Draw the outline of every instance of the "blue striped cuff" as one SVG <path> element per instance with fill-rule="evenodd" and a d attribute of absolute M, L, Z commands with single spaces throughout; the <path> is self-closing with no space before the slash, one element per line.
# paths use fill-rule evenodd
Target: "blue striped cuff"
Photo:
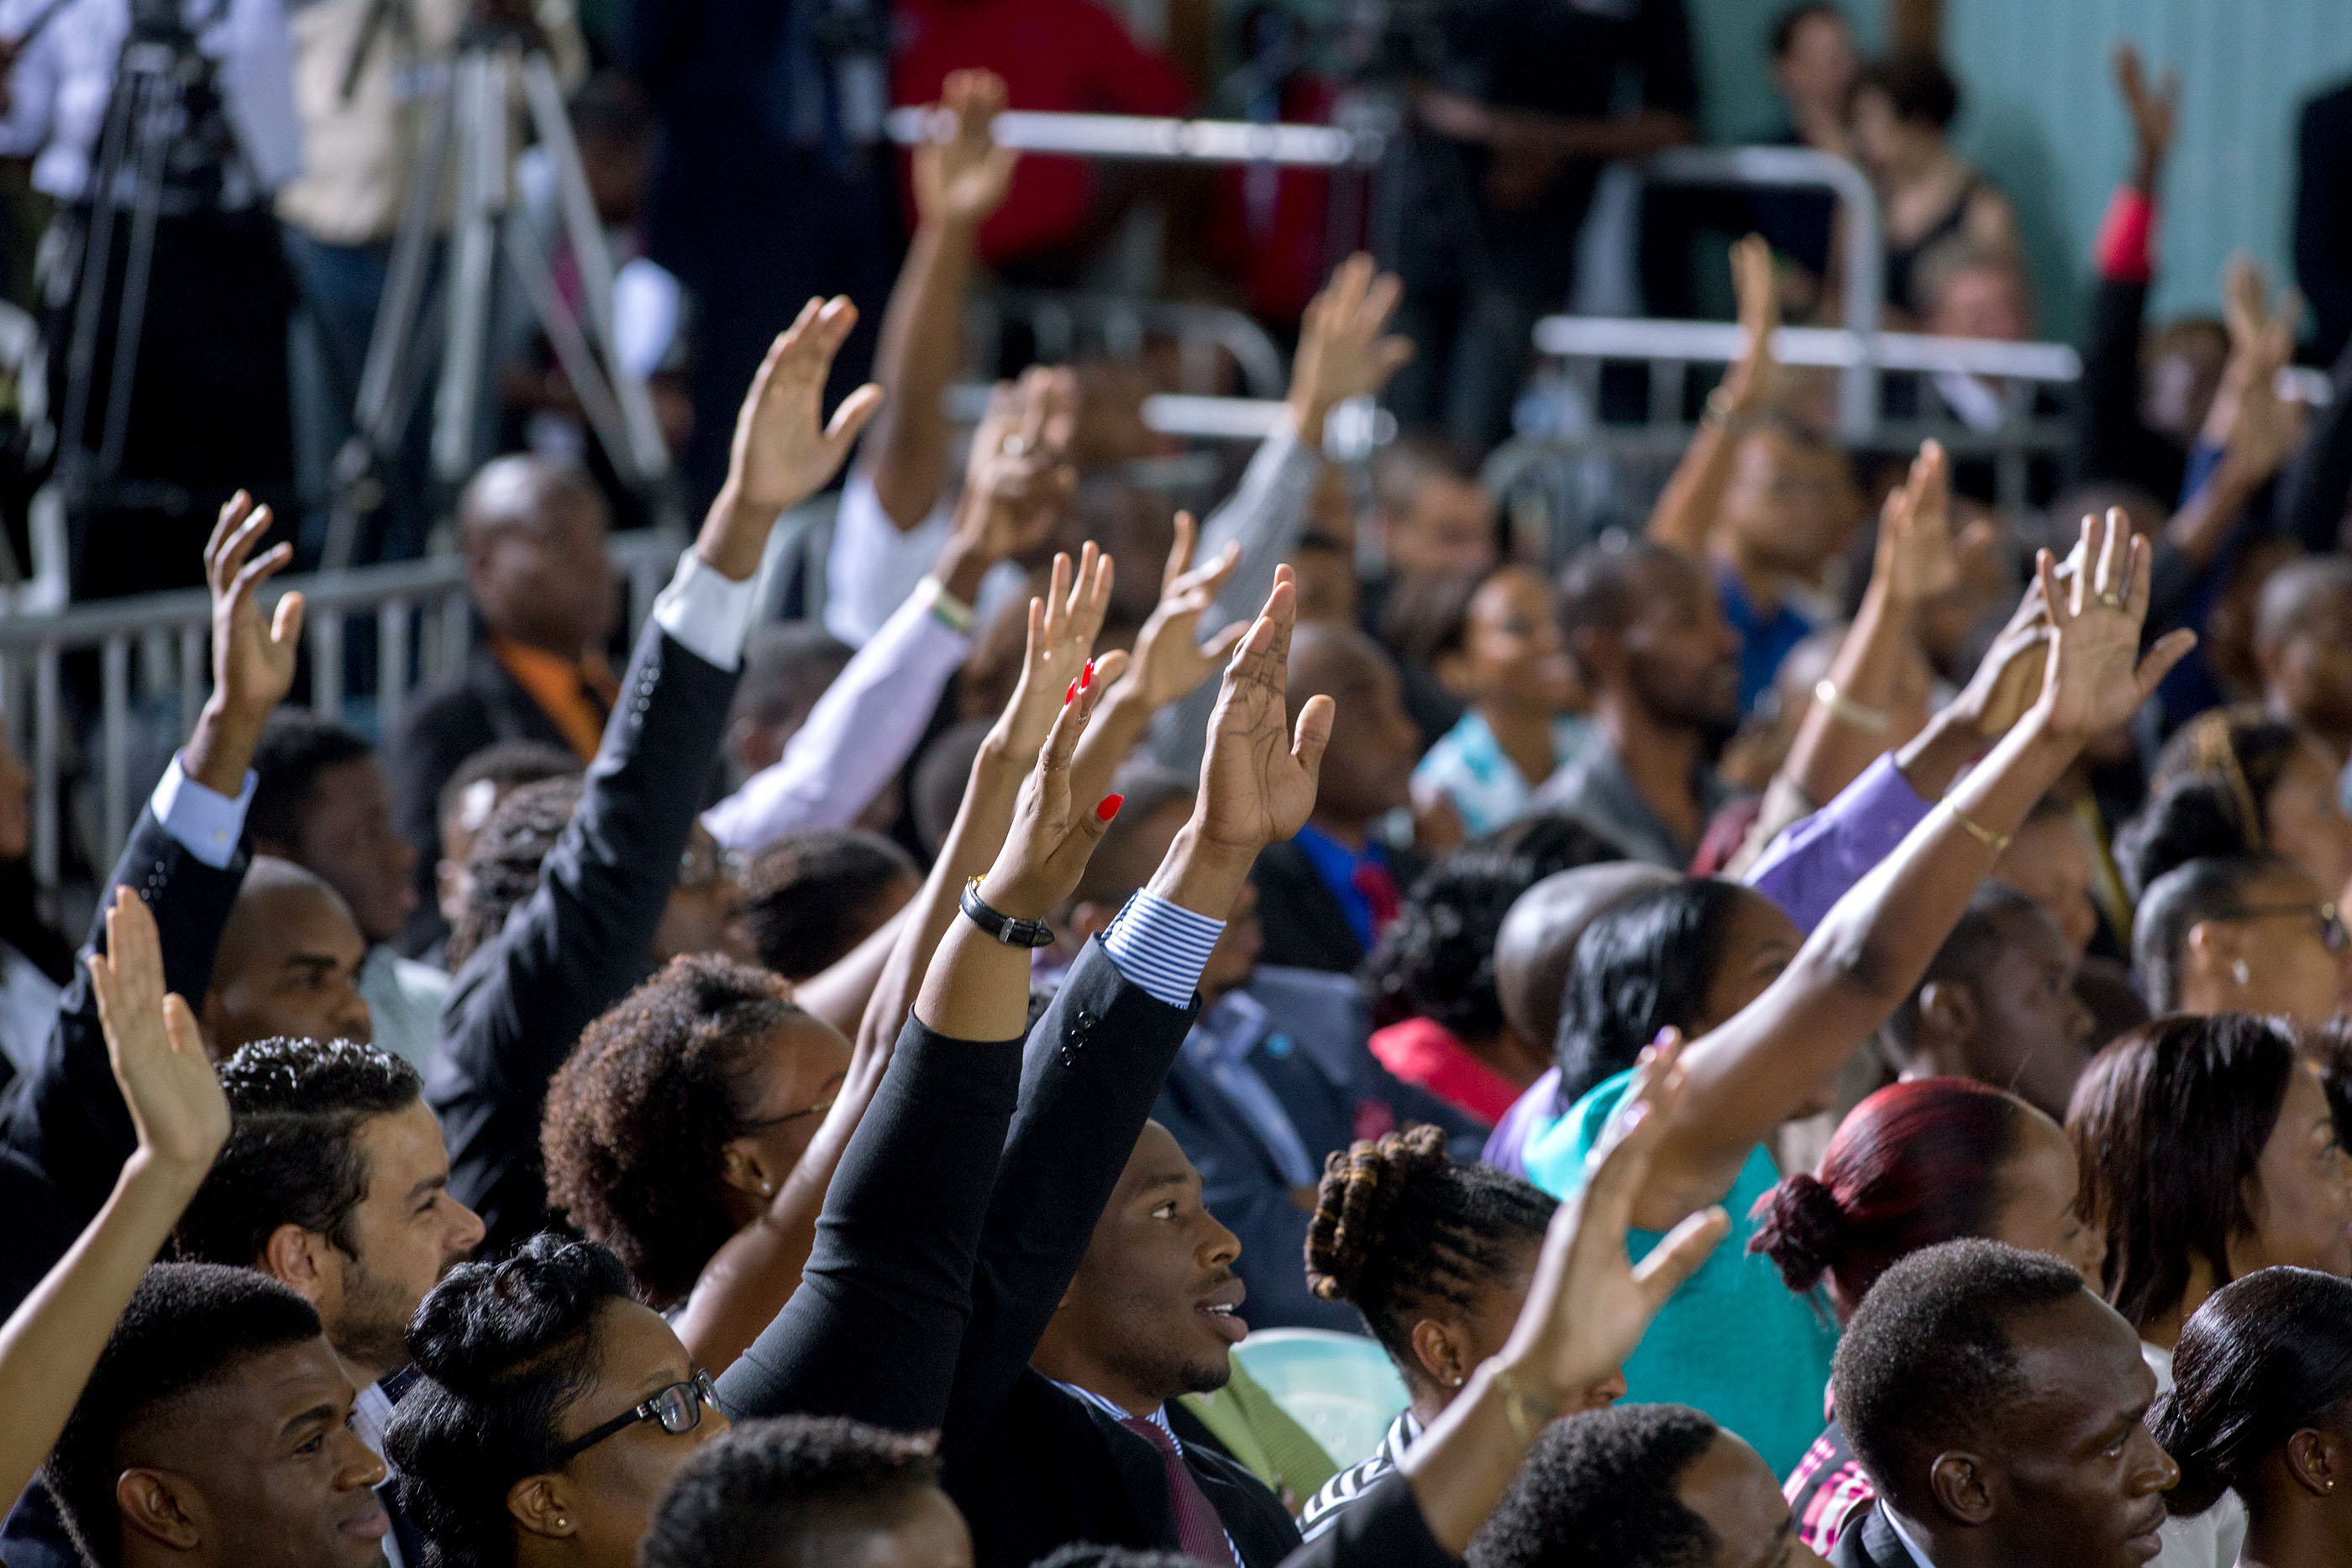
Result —
<path fill-rule="evenodd" d="M 1210 956 L 1226 924 L 1182 908 L 1145 891 L 1136 893 L 1102 936 L 1105 947 L 1122 976 L 1158 1000 L 1178 1009 L 1189 1008 Z"/>

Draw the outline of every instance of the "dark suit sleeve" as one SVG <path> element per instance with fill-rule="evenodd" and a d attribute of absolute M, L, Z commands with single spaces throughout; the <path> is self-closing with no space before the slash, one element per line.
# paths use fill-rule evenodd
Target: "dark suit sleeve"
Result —
<path fill-rule="evenodd" d="M 426 1093 L 450 1145 L 453 1192 L 483 1216 L 488 1256 L 535 1230 L 545 1218 L 538 1138 L 548 1082 L 587 1026 L 644 977 L 650 946 L 710 775 L 737 678 L 689 652 L 649 620 L 641 634 L 578 808 L 544 863 L 537 890 L 513 912 L 497 940 L 469 957 L 452 989 Z"/>
<path fill-rule="evenodd" d="M 2318 352 L 2332 359 L 2352 341 L 2352 183 L 2345 173 L 2352 162 L 2352 89 L 2340 89 L 2311 102 L 2303 110 L 2298 131 L 2298 175 L 2293 246 L 2298 280 L 2315 312 Z"/>
<path fill-rule="evenodd" d="M 1405 1477 L 1392 1473 L 1374 1484 L 1340 1512 L 1338 1524 L 1284 1560 L 1283 1568 L 1458 1568 L 1460 1561 L 1434 1540 Z"/>
<path fill-rule="evenodd" d="M 2140 364 L 2144 315 L 2149 289 L 2148 284 L 2103 279 L 2095 287 L 2084 350 L 2077 418 L 2076 469 L 2079 481 L 2122 481 L 2147 488 L 2168 507 L 2174 502 L 2180 458 L 2139 419 Z"/>
<path fill-rule="evenodd" d="M 2352 488 L 2352 341 L 2347 341 L 2331 371 L 2332 402 L 2315 413 L 2303 444 L 2280 478 L 2274 521 L 2277 531 L 2298 540 L 2306 551 L 2321 555 L 2336 553 Z"/>
<path fill-rule="evenodd" d="M 799 1288 L 772 1322 L 719 1381 L 721 1402 L 738 1418 L 797 1413 L 847 1416 L 896 1430 L 924 1431 L 940 1427 L 971 1307 L 975 1254 L 1019 1091 L 1024 1041 L 974 1043 L 946 1039 L 909 1019 L 884 1078 L 828 1188 L 815 1244 Z"/>
<path fill-rule="evenodd" d="M 1098 937 L 1087 943 L 1051 1005 L 1027 1038 L 1019 1102 L 986 1218 L 973 1278 L 973 1304 L 946 1426 L 947 1448 L 985 1441 L 1074 1274 L 1198 1009 L 1169 1007 L 1125 979 Z"/>
<path fill-rule="evenodd" d="M 56 1025 L 30 1070 L 10 1085 L 1 1143 L 38 1170 L 62 1197 L 76 1230 L 94 1218 L 136 1143 L 136 1134 L 110 1069 L 94 995 L 86 972 L 78 967 L 61 998 Z M 105 886 L 129 885 L 148 904 L 157 925 L 166 987 L 200 1007 L 208 990 L 217 946 L 250 859 L 242 844 L 225 869 L 203 862 L 165 831 L 150 808 L 143 810 Z M 104 896 L 83 951 L 105 950 Z"/>
<path fill-rule="evenodd" d="M 396 831 L 416 853 L 412 881 L 420 897 L 403 934 L 403 946 L 414 956 L 445 934 L 439 915 L 436 870 L 441 852 L 438 805 L 439 793 L 464 761 L 497 740 L 496 733 L 478 694 L 463 684 L 436 695 L 413 712 L 396 735 L 385 758 Z"/>

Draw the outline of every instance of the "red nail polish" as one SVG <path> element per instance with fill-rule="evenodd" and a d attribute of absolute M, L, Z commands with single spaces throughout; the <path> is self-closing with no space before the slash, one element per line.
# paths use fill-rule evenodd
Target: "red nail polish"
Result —
<path fill-rule="evenodd" d="M 1065 706 L 1068 706 L 1075 699 L 1079 688 L 1079 682 L 1074 679 L 1070 685 L 1066 693 Z"/>
<path fill-rule="evenodd" d="M 1097 808 L 1097 815 L 1099 821 L 1107 822 L 1112 820 L 1123 803 L 1124 795 L 1114 793 L 1104 798 Z"/>
<path fill-rule="evenodd" d="M 1095 662 L 1090 658 L 1084 668 L 1077 683 L 1077 689 L 1082 690 L 1087 689 L 1090 685 L 1092 675 L 1095 670 Z"/>

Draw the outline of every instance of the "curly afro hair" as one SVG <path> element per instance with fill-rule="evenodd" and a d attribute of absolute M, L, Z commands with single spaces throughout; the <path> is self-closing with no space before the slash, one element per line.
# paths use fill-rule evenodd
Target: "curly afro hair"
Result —
<path fill-rule="evenodd" d="M 938 1483 L 934 1437 L 897 1434 L 843 1417 L 792 1416 L 745 1423 L 698 1449 L 683 1464 L 666 1492 L 637 1550 L 638 1568 L 792 1568 L 821 1558 L 828 1538 L 844 1526 L 888 1529 L 895 1510 Z"/>
<path fill-rule="evenodd" d="M 1305 1249 L 1308 1285 L 1318 1297 L 1353 1303 L 1408 1381 L 1423 1377 L 1410 1343 L 1414 1326 L 1436 1302 L 1468 1311 L 1479 1288 L 1499 1281 L 1528 1249 L 1540 1244 L 1558 1202 L 1528 1183 L 1482 1164 L 1461 1164 L 1450 1158 L 1441 1129 L 1419 1124 L 1328 1155 Z"/>
<path fill-rule="evenodd" d="M 1497 936 L 1509 908 L 1535 880 L 1529 862 L 1517 856 L 1472 846 L 1447 856 L 1416 881 L 1369 961 L 1377 1017 L 1383 1025 L 1415 1017 L 1432 1019 L 1465 1041 L 1487 1041 L 1500 1034 L 1506 1023 L 1496 983 L 1495 957 Z"/>
<path fill-rule="evenodd" d="M 1684 1406 L 1620 1406 L 1554 1421 L 1538 1438 L 1510 1487 L 1465 1552 L 1465 1568 L 1705 1568 L 1713 1562 L 1719 1543 L 1713 1531 L 1677 1495 L 1680 1478 L 1711 1448 L 1720 1429 L 1709 1416 Z"/>
<path fill-rule="evenodd" d="M 621 1258 L 647 1303 L 662 1310 L 686 1299 L 702 1269 L 735 1230 L 720 1201 L 723 1145 L 747 1132 L 758 1088 L 755 1072 L 766 1042 L 781 1027 L 811 1017 L 789 999 L 789 987 L 772 973 L 714 956 L 678 956 L 590 1025 L 550 1086 L 541 1138 L 551 1203 L 587 1237 L 609 1247 Z"/>

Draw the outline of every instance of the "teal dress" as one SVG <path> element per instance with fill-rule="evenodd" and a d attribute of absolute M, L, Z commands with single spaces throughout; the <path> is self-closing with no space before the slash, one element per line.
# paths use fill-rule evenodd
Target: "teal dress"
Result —
<path fill-rule="evenodd" d="M 1699 1409 L 1753 1446 L 1777 1476 L 1790 1474 L 1822 1429 L 1829 1371 L 1837 1339 L 1833 1317 L 1818 1295 L 1790 1292 L 1768 1258 L 1746 1250 L 1756 1227 L 1749 1215 L 1758 1199 L 1780 1178 L 1761 1145 L 1751 1151 L 1723 1203 L 1730 1220 L 1729 1233 L 1695 1274 L 1670 1298 L 1623 1368 L 1629 1402 L 1684 1404 Z M 1549 1193 L 1566 1198 L 1582 1186 L 1588 1156 L 1633 1079 L 1630 1070 L 1600 1083 L 1559 1119 L 1532 1132 L 1525 1150 L 1528 1179 Z M 1638 1261 L 1663 1239 L 1661 1233 L 1635 1229 L 1628 1235 L 1629 1252 Z"/>

